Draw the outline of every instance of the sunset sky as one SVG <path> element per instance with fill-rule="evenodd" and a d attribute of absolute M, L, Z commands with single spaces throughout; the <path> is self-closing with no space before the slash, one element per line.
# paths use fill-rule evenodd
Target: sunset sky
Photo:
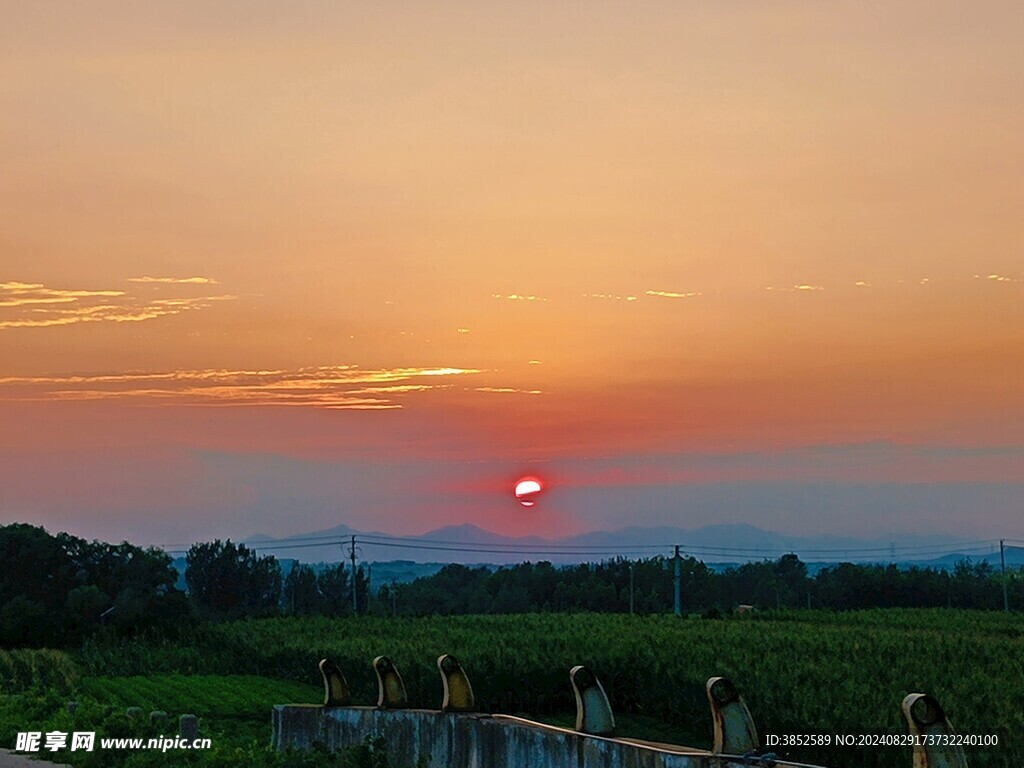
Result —
<path fill-rule="evenodd" d="M 46 3 L 7 3 L 0 44 L 0 522 L 26 521 L 92 538 L 175 545 L 227 536 L 299 534 L 340 524 L 407 535 L 465 521 L 507 534 L 555 535 L 639 525 L 746 523 L 783 532 L 905 537 L 924 532 L 1024 538 L 1024 13 L 1019 2 L 654 2 L 140 2 Z M 550 489 L 530 511 L 516 506 L 511 485 L 522 473 L 542 476 Z"/>

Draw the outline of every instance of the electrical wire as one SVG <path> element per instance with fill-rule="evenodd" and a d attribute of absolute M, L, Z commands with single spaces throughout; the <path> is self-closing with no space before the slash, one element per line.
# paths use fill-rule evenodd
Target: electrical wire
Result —
<path fill-rule="evenodd" d="M 426 551 L 480 554 L 532 556 L 613 556 L 670 554 L 674 545 L 570 545 L 504 542 L 496 543 L 390 536 L 380 534 L 363 536 L 356 534 L 356 540 L 366 546 Z M 684 554 L 737 558 L 772 557 L 799 552 L 804 558 L 841 556 L 849 558 L 890 560 L 896 557 L 910 557 L 995 554 L 999 546 L 994 547 L 991 539 L 949 545 L 907 545 L 879 547 L 821 548 L 763 547 L 737 547 L 702 545 L 679 545 Z M 280 542 L 260 541 L 248 545 L 249 549 L 274 551 L 351 545 L 352 535 L 328 537 L 309 536 L 286 539 Z M 181 548 L 164 550 L 169 554 L 185 554 L 189 550 Z M 1022 540 L 1003 540 L 1019 542 L 1024 545 Z"/>

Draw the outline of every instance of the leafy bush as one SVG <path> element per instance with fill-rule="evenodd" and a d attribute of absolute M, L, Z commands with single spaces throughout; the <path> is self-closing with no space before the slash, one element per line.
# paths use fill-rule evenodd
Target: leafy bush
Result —
<path fill-rule="evenodd" d="M 61 651 L 45 650 L 32 650 L 0 651 L 0 694 L 20 693 L 33 689 L 45 689 L 60 693 L 67 693 L 71 691 L 78 677 L 78 669 L 69 655 Z"/>

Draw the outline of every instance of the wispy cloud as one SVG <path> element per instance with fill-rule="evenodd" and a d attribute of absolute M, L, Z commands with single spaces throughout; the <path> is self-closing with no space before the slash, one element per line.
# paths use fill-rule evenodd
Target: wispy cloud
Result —
<path fill-rule="evenodd" d="M 476 387 L 473 391 L 489 393 L 512 394 L 522 394 L 537 395 L 544 393 L 540 390 L 530 390 L 508 387 Z"/>
<path fill-rule="evenodd" d="M 384 410 L 401 408 L 400 396 L 452 386 L 445 379 L 481 374 L 482 370 L 444 367 L 413 367 L 366 369 L 351 365 L 330 365 L 287 370 L 238 370 L 212 369 L 32 377 L 0 377 L 0 399 L 21 401 L 130 400 L 154 405 L 235 406 L 296 406 L 356 410 Z"/>
<path fill-rule="evenodd" d="M 702 295 L 702 293 L 698 291 L 694 292 L 677 292 L 657 290 L 645 290 L 645 295 L 656 297 L 676 299 L 680 299 L 697 297 Z"/>
<path fill-rule="evenodd" d="M 637 300 L 637 296 L 633 295 L 623 295 L 599 293 L 584 293 L 582 297 L 587 298 L 610 300 L 633 302 Z"/>
<path fill-rule="evenodd" d="M 0 330 L 23 328 L 40 328 L 99 322 L 139 322 L 209 307 L 215 302 L 232 300 L 237 297 L 225 295 L 154 299 L 134 296 L 127 291 L 115 289 L 76 289 L 54 288 L 41 283 L 11 281 L 0 283 Z"/>
<path fill-rule="evenodd" d="M 40 283 L 28 283 L 12 281 L 0 283 L 0 307 L 13 307 L 75 303 L 84 298 L 105 297 L 118 297 L 126 295 L 124 291 L 112 290 L 78 290 L 56 289 L 48 287 Z"/>
<path fill-rule="evenodd" d="M 641 294 L 623 293 L 587 293 L 577 294 L 583 298 L 610 301 L 641 302 L 647 298 L 658 299 L 690 299 L 705 296 L 704 291 L 679 291 L 655 289 L 647 289 Z M 734 285 L 714 290 L 711 294 L 718 295 L 735 294 L 752 290 L 761 290 L 777 293 L 816 293 L 830 291 L 851 284 L 805 283 L 750 286 L 746 288 Z M 954 277 L 944 278 L 921 277 L 911 280 L 874 280 L 860 279 L 852 283 L 853 287 L 862 288 L 904 286 L 908 288 L 912 285 L 928 286 L 935 284 L 948 284 L 952 282 L 964 282 L 970 279 L 966 272 Z M 529 294 L 507 294 L 493 293 L 491 298 L 506 300 L 536 302 L 545 302 L 552 300 L 545 296 Z M 974 279 L 998 283 L 1024 283 L 1024 276 L 1016 277 L 995 273 L 973 275 Z M 559 295 L 556 300 L 564 297 Z"/>
<path fill-rule="evenodd" d="M 128 278 L 128 282 L 141 283 L 187 284 L 218 284 L 217 280 L 211 278 L 199 276 L 179 278 L 173 277 L 162 277 L 145 276 L 141 277 Z"/>
<path fill-rule="evenodd" d="M 550 300 L 545 297 L 533 295 L 511 294 L 506 295 L 500 294 L 492 294 L 492 298 L 519 301 L 542 302 L 546 302 Z"/>

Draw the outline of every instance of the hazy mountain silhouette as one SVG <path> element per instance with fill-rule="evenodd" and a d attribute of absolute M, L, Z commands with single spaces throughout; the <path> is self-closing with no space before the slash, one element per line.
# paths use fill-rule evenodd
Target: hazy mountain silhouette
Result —
<path fill-rule="evenodd" d="M 953 562 L 965 556 L 955 553 L 962 540 L 942 534 L 923 534 L 895 539 L 867 539 L 830 535 L 799 536 L 769 531 L 745 524 L 713 525 L 690 529 L 669 526 L 647 527 L 632 526 L 612 531 L 594 531 L 550 540 L 538 536 L 510 537 L 467 524 L 441 527 L 418 536 L 397 537 L 377 531 L 363 532 L 342 524 L 330 528 L 290 537 L 274 538 L 263 535 L 250 536 L 243 541 L 262 553 L 307 562 L 332 562 L 348 557 L 348 539 L 355 534 L 360 561 L 387 561 L 402 560 L 420 563 L 454 562 L 495 564 L 547 560 L 557 563 L 583 562 L 607 559 L 622 555 L 630 558 L 670 554 L 672 546 L 679 544 L 683 553 L 711 562 L 739 562 L 777 557 L 791 550 L 807 561 L 890 561 L 893 545 L 899 562 L 926 562 L 939 558 Z M 931 547 L 917 556 L 906 547 Z"/>

